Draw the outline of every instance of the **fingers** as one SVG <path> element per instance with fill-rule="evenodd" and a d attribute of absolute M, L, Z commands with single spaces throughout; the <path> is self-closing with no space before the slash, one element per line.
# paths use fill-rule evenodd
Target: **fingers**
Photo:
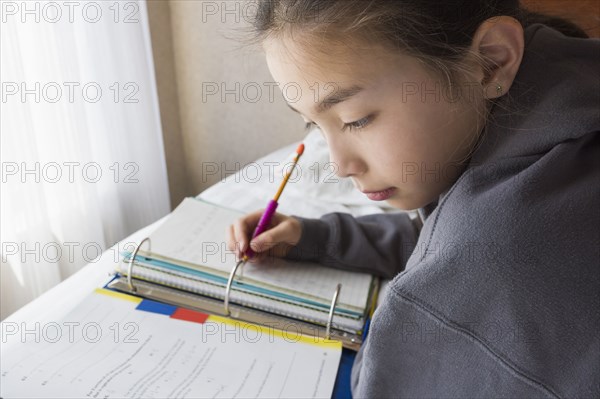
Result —
<path fill-rule="evenodd" d="M 301 224 L 294 218 L 280 214 L 275 213 L 269 229 L 252 239 L 252 235 L 264 211 L 263 209 L 249 214 L 235 221 L 234 224 L 230 225 L 227 232 L 228 241 L 227 246 L 230 251 L 234 251 L 239 260 L 250 246 L 255 254 L 252 261 L 259 261 L 268 255 L 272 256 L 281 257 L 285 256 L 291 247 L 295 246 L 299 241 L 301 234 Z"/>
<path fill-rule="evenodd" d="M 296 244 L 298 240 L 296 238 L 297 233 L 296 230 L 296 226 L 293 219 L 288 217 L 280 217 L 278 221 L 279 223 L 251 240 L 250 246 L 254 252 L 261 253 L 270 250 L 276 246 L 290 247 Z"/>
<path fill-rule="evenodd" d="M 251 240 L 250 246 L 254 252 L 259 253 L 263 252 L 268 250 L 274 246 L 278 243 L 276 240 L 281 238 L 277 236 L 281 234 L 282 227 L 281 225 L 273 228 L 262 233 L 256 237 Z"/>
<path fill-rule="evenodd" d="M 249 246 L 249 242 L 252 234 L 264 210 L 258 210 L 247 215 L 235 221 L 234 224 L 230 225 L 227 232 L 227 246 L 230 251 L 234 251 L 237 257 L 241 258 Z"/>

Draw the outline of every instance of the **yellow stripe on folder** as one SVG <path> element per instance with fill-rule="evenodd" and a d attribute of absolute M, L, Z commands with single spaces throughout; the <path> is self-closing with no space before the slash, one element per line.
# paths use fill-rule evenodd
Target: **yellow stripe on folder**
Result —
<path fill-rule="evenodd" d="M 239 328 L 246 329 L 253 329 L 262 334 L 266 334 L 284 339 L 289 342 L 300 342 L 328 348 L 342 348 L 342 341 L 328 340 L 322 337 L 318 337 L 301 334 L 297 331 L 293 331 L 289 332 L 274 328 L 275 327 L 268 327 L 246 322 L 240 320 L 232 319 L 214 315 L 210 315 L 207 320 L 219 323 L 222 323 Z"/>
<path fill-rule="evenodd" d="M 136 303 L 140 303 L 143 299 L 138 297 L 118 292 L 115 291 L 102 288 L 97 288 L 93 291 L 96 293 L 105 295 L 125 300 L 130 301 Z"/>
<path fill-rule="evenodd" d="M 322 337 L 311 336 L 302 334 L 296 330 L 292 331 L 286 331 L 274 328 L 246 322 L 239 320 L 227 318 L 210 314 L 207 321 L 226 324 L 237 328 L 246 329 L 252 329 L 259 333 L 281 338 L 289 342 L 300 342 L 328 348 L 342 348 L 342 341 L 328 340 Z M 94 292 L 100 294 L 133 302 L 138 304 L 142 302 L 143 298 L 138 297 L 102 288 L 96 288 Z"/>

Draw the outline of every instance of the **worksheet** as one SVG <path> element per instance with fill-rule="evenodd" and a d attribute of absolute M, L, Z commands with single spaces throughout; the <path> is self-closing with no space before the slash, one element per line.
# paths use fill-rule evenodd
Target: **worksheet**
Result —
<path fill-rule="evenodd" d="M 278 330 L 179 308 L 99 288 L 61 320 L 47 323 L 1 323 L 2 335 L 0 366 L 0 397 L 5 398 L 168 398 L 205 397 L 209 398 L 264 397 L 331 397 L 341 354 L 341 343 L 299 335 L 291 323 L 289 330 Z"/>

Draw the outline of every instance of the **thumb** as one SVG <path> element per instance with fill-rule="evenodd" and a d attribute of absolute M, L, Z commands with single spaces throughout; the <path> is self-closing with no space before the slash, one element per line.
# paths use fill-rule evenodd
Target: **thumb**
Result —
<path fill-rule="evenodd" d="M 285 224 L 281 224 L 260 234 L 256 237 L 250 242 L 250 246 L 255 253 L 263 252 L 268 250 L 279 244 L 284 242 L 286 235 L 286 228 Z"/>

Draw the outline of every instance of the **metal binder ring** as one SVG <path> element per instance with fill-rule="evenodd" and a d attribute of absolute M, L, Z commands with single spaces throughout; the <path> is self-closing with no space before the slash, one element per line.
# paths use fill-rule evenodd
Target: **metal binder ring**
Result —
<path fill-rule="evenodd" d="M 326 326 L 325 337 L 328 341 L 330 339 L 332 322 L 334 313 L 334 310 L 336 306 L 338 297 L 341 290 L 342 284 L 337 284 L 336 290 L 334 293 L 332 301 L 329 312 L 328 320 Z"/>
<path fill-rule="evenodd" d="M 136 256 L 141 246 L 146 242 L 150 243 L 150 238 L 146 237 L 137 245 L 132 254 L 128 262 L 127 281 L 129 288 L 132 292 L 136 292 L 137 290 L 134 286 L 132 282 L 132 274 L 133 264 Z"/>
<path fill-rule="evenodd" d="M 230 316 L 229 305 L 229 300 L 231 288 L 236 272 L 240 265 L 244 263 L 243 259 L 239 261 L 231 271 L 229 277 L 226 288 L 224 300 L 224 308 L 225 314 L 226 316 Z"/>

